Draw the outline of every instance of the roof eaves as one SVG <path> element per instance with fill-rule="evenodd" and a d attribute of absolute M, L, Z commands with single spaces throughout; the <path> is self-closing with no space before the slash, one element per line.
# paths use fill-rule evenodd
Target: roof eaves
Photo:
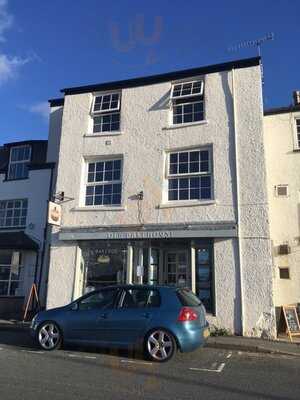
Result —
<path fill-rule="evenodd" d="M 91 85 L 67 88 L 62 89 L 61 92 L 67 95 L 85 93 L 103 90 L 114 90 L 133 87 L 143 86 L 175 80 L 182 79 L 194 76 L 237 69 L 250 67 L 260 65 L 260 57 L 255 57 L 253 58 L 243 59 L 224 63 L 201 67 L 171 72 L 162 74 L 117 81 Z"/>

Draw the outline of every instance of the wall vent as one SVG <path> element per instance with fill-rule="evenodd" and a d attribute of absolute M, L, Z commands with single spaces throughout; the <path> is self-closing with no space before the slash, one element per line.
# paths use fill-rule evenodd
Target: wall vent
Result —
<path fill-rule="evenodd" d="M 278 254 L 281 255 L 286 255 L 291 253 L 291 249 L 289 245 L 287 244 L 283 244 L 278 246 Z"/>
<path fill-rule="evenodd" d="M 283 184 L 275 186 L 275 193 L 277 197 L 287 197 L 288 195 L 288 185 L 286 184 L 284 185 Z"/>

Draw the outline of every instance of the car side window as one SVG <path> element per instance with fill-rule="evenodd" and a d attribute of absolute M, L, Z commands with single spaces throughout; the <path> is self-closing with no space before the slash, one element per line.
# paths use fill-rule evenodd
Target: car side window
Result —
<path fill-rule="evenodd" d="M 139 308 L 160 307 L 160 298 L 158 290 L 142 289 L 129 289 L 125 291 L 121 304 L 121 307 L 126 309 L 131 308 Z"/>
<path fill-rule="evenodd" d="M 118 291 L 117 289 L 113 289 L 111 290 L 103 290 L 95 292 L 81 300 L 78 304 L 78 309 L 81 310 L 104 309 L 113 308 Z"/>

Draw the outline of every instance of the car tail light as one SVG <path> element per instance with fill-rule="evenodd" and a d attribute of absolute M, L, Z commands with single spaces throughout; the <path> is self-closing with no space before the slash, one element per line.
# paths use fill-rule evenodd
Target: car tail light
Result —
<path fill-rule="evenodd" d="M 180 311 L 178 318 L 179 323 L 180 322 L 193 321 L 198 319 L 198 314 L 191 308 L 187 307 L 183 307 Z"/>

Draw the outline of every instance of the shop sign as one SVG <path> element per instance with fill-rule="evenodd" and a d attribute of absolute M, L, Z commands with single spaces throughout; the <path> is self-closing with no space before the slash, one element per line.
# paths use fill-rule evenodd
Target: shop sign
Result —
<path fill-rule="evenodd" d="M 60 226 L 61 224 L 61 216 L 62 212 L 61 205 L 57 204 L 53 202 L 49 201 L 48 206 L 48 223 L 51 225 L 55 225 Z"/>
<path fill-rule="evenodd" d="M 106 239 L 160 239 L 171 238 L 172 236 L 172 232 L 170 231 L 141 231 L 143 232 L 138 231 L 135 231 L 131 232 L 108 232 L 106 235 Z"/>

